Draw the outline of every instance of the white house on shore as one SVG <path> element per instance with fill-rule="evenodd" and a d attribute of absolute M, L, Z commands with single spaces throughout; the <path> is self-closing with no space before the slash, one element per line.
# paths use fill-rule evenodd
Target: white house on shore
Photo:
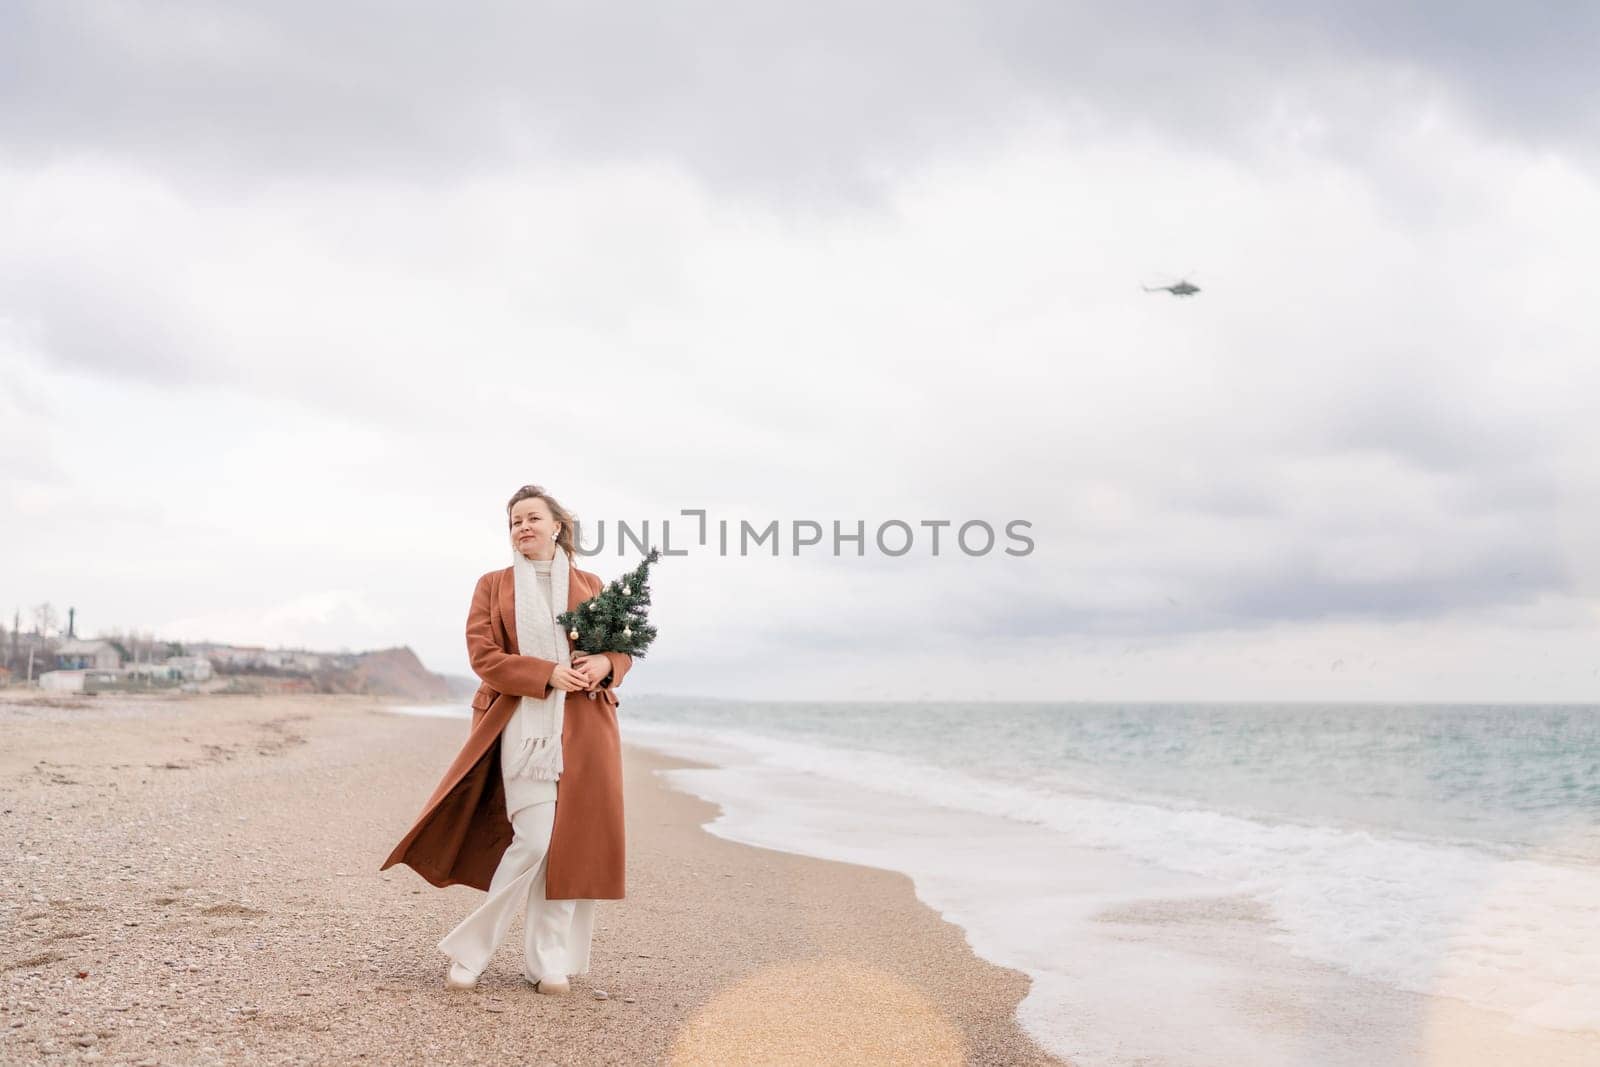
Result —
<path fill-rule="evenodd" d="M 44 672 L 38 679 L 39 688 L 46 690 L 82 692 L 117 686 L 123 677 L 123 672 L 119 669 L 102 670 L 92 669 L 64 669 Z"/>
<path fill-rule="evenodd" d="M 213 675 L 213 668 L 210 660 L 207 656 L 197 655 L 193 656 L 171 657 L 165 661 L 165 665 L 173 669 L 182 680 L 196 682 L 209 680 Z"/>
<path fill-rule="evenodd" d="M 72 638 L 58 642 L 55 652 L 56 668 L 63 670 L 80 670 L 84 669 L 113 670 L 121 666 L 121 657 L 114 645 L 104 640 L 88 640 Z"/>

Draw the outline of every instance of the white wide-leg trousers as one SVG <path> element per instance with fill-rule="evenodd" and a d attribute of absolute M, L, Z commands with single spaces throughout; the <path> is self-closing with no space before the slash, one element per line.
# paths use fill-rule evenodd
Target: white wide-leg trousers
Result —
<path fill-rule="evenodd" d="M 440 942 L 438 948 L 477 975 L 483 973 L 508 932 L 515 912 L 524 911 L 524 973 L 529 981 L 582 975 L 588 972 L 595 900 L 549 900 L 545 898 L 548 849 L 554 822 L 555 800 L 525 806 L 510 815 L 515 834 L 493 876 L 486 900 Z"/>

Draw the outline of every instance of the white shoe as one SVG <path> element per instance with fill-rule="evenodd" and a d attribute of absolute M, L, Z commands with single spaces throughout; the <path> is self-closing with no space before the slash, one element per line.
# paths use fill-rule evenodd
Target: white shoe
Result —
<path fill-rule="evenodd" d="M 544 976 L 532 983 L 536 991 L 542 994 L 555 995 L 566 994 L 570 992 L 570 982 L 565 976 Z"/>
<path fill-rule="evenodd" d="M 455 990 L 473 990 L 476 986 L 479 975 L 473 972 L 458 962 L 452 962 L 446 978 L 446 987 Z"/>

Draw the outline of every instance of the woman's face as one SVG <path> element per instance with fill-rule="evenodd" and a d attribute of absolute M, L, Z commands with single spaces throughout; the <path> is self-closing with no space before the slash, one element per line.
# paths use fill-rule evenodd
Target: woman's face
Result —
<path fill-rule="evenodd" d="M 553 518 L 546 501 L 536 497 L 518 501 L 511 510 L 510 533 L 513 547 L 529 559 L 550 560 L 554 558 L 559 525 Z"/>

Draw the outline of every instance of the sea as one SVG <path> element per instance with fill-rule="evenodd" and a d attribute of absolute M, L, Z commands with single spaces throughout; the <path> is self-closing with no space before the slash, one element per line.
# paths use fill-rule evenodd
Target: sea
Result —
<path fill-rule="evenodd" d="M 1081 1065 L 1248 1063 L 1416 1063 L 1445 998 L 1521 1034 L 1552 1032 L 1600 1039 L 1600 706 L 1382 704 L 774 702 L 648 696 L 630 698 L 621 714 L 624 741 L 709 766 L 663 771 L 670 784 L 721 807 L 707 830 L 734 841 L 905 872 L 922 900 L 964 931 L 975 954 L 1033 978 L 1018 1019 L 1043 1046 Z"/>

